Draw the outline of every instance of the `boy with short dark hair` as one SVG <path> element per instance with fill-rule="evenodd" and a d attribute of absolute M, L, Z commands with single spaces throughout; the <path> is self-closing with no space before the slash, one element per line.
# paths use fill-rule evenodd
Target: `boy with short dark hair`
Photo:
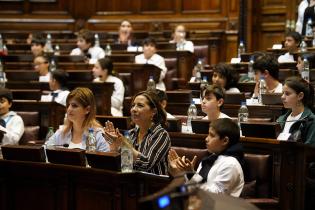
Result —
<path fill-rule="evenodd" d="M 12 103 L 12 99 L 13 101 L 12 93 L 9 89 L 1 88 L 0 91 L 0 131 L 3 135 L 4 136 L 0 139 L 0 143 L 3 145 L 9 144 L 13 145 L 18 143 L 24 132 L 24 123 L 21 117 L 14 112 L 9 110 L 11 109 Z"/>
<path fill-rule="evenodd" d="M 302 36 L 297 32 L 291 31 L 292 32 L 288 32 L 285 37 L 284 47 L 289 51 L 283 55 L 282 55 L 278 57 L 278 61 L 279 63 L 290 62 L 295 62 L 294 58 L 293 53 L 297 52 L 300 44 L 302 40 Z"/>
<path fill-rule="evenodd" d="M 67 82 L 69 74 L 65 71 L 61 69 L 58 69 L 50 73 L 49 86 L 51 91 L 50 95 L 42 95 L 41 100 L 44 101 L 54 101 L 65 106 L 66 106 L 66 99 L 69 93 L 70 93 L 68 89 L 67 88 Z"/>
<path fill-rule="evenodd" d="M 244 177 L 242 168 L 244 155 L 242 146 L 239 141 L 240 137 L 239 133 L 240 133 L 238 125 L 229 118 L 222 118 L 214 121 L 210 124 L 209 133 L 205 140 L 207 149 L 210 155 L 204 158 L 199 165 L 197 170 L 193 177 L 190 180 L 190 182 L 204 183 L 199 186 L 203 189 L 213 193 L 222 193 L 236 197 L 239 197 L 242 191 L 244 184 Z M 170 167 L 169 171 L 171 175 L 175 176 L 182 172 L 194 172 L 194 169 L 197 159 L 196 155 L 192 161 L 191 161 L 184 156 L 180 158 L 175 151 L 171 149 L 168 156 L 169 163 Z"/>
<path fill-rule="evenodd" d="M 105 57 L 105 53 L 103 49 L 102 48 L 98 46 L 94 46 L 95 42 L 94 34 L 90 31 L 87 29 L 82 29 L 78 32 L 77 39 L 77 48 L 73 49 L 70 54 L 70 55 L 74 55 L 78 56 L 79 55 L 86 56 L 88 63 L 92 64 L 96 63 L 97 60 Z"/>
<path fill-rule="evenodd" d="M 255 79 L 256 83 L 254 91 L 254 97 L 258 97 L 259 93 L 259 86 L 261 75 L 264 79 L 266 84 L 266 93 L 282 93 L 282 89 L 283 85 L 279 82 L 278 78 L 279 74 L 279 64 L 276 58 L 273 54 L 267 53 L 257 53 L 254 63 L 253 67 L 255 72 Z"/>
<path fill-rule="evenodd" d="M 161 69 L 161 71 L 159 81 L 156 85 L 156 88 L 164 91 L 166 90 L 165 83 L 164 85 L 163 79 L 164 79 L 167 72 L 167 68 L 166 67 L 164 58 L 156 53 L 157 49 L 156 48 L 156 43 L 154 39 L 152 38 L 146 38 L 143 42 L 143 53 L 139 55 L 135 56 L 135 63 L 140 64 L 151 64 L 156 66 Z"/>

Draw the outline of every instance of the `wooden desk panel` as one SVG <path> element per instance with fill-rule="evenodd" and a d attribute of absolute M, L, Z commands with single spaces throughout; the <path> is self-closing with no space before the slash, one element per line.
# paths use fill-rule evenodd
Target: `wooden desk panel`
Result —
<path fill-rule="evenodd" d="M 123 209 L 137 210 L 139 198 L 153 193 L 165 187 L 170 181 L 168 178 L 139 172 L 128 173 L 124 174 L 118 172 L 80 167 L 42 163 L 12 161 L 0 160 L 0 169 L 2 172 L 0 175 L 0 210 L 5 210 L 9 209 L 13 210 L 24 209 L 42 210 L 43 209 L 52 210 L 56 209 L 61 210 L 71 209 L 82 210 L 90 209 L 91 210 L 105 209 L 112 210 L 125 210 Z"/>

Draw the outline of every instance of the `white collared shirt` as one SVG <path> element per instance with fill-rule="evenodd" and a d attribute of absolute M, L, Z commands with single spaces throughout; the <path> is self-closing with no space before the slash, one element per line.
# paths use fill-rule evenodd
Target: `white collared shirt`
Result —
<path fill-rule="evenodd" d="M 293 55 L 288 52 L 283 55 L 280 55 L 278 58 L 278 62 L 281 63 L 291 62 L 295 62 L 294 59 Z"/>
<path fill-rule="evenodd" d="M 208 192 L 217 193 L 217 194 L 222 193 L 236 197 L 239 197 L 242 191 L 244 184 L 244 176 L 242 168 L 240 164 L 236 158 L 229 156 L 219 155 L 217 159 L 214 163 L 209 172 L 207 176 L 207 182 L 203 183 L 200 187 Z M 195 174 L 190 181 L 200 183 L 203 178 L 199 174 Z M 198 167 L 197 172 L 201 171 L 202 166 L 201 162 Z"/>
<path fill-rule="evenodd" d="M 89 62 L 90 64 L 94 64 L 98 61 L 97 60 L 105 57 L 105 53 L 103 49 L 99 47 L 93 46 L 88 49 L 88 54 L 92 55 L 91 56 L 90 60 L 89 58 Z M 80 48 L 76 48 L 71 51 L 70 55 L 78 56 L 80 55 L 84 55 L 84 54 L 81 50 Z"/>

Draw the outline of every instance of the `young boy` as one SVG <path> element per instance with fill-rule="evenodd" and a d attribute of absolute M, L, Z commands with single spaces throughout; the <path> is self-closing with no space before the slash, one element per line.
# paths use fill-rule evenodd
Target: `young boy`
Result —
<path fill-rule="evenodd" d="M 33 37 L 32 38 L 30 42 L 31 42 L 31 50 L 34 57 L 41 56 L 39 55 L 44 55 L 44 52 L 45 40 L 41 34 L 35 34 L 31 36 Z"/>
<path fill-rule="evenodd" d="M 50 90 L 52 91 L 50 95 L 42 95 L 41 101 L 54 101 L 65 106 L 66 106 L 66 99 L 69 93 L 70 93 L 66 86 L 67 85 L 68 73 L 65 71 L 60 69 L 54 70 L 56 71 L 51 72 L 49 83 Z"/>
<path fill-rule="evenodd" d="M 279 64 L 275 56 L 271 54 L 263 53 L 258 53 L 253 66 L 255 73 L 255 79 L 256 83 L 253 97 L 258 97 L 259 93 L 259 91 L 260 77 L 263 76 L 266 84 L 266 93 L 282 93 L 282 89 L 283 85 L 278 81 L 279 69 Z"/>
<path fill-rule="evenodd" d="M 11 144 L 18 144 L 18 143 L 24 132 L 24 124 L 22 118 L 14 112 L 9 110 L 11 109 L 12 103 L 12 99 L 13 101 L 12 93 L 9 89 L 1 88 L 0 91 L 0 131 L 3 135 L 4 136 L 0 139 L 0 143 L 2 143 L 2 145 Z"/>
<path fill-rule="evenodd" d="M 135 56 L 135 63 L 140 64 L 151 64 L 156 66 L 160 68 L 161 70 L 160 76 L 159 83 L 156 84 L 156 88 L 165 91 L 166 89 L 165 85 L 163 81 L 163 80 L 165 77 L 167 70 L 166 66 L 165 65 L 165 61 L 163 57 L 157 54 L 156 53 L 156 43 L 154 39 L 152 38 L 146 38 L 143 43 L 143 53 L 139 55 Z"/>
<path fill-rule="evenodd" d="M 283 55 L 282 55 L 278 57 L 278 61 L 279 63 L 290 62 L 295 62 L 293 55 L 293 53 L 297 52 L 300 44 L 302 40 L 302 36 L 297 32 L 296 32 L 290 31 L 292 32 L 288 32 L 285 37 L 285 41 L 284 45 L 286 49 L 288 52 Z"/>
<path fill-rule="evenodd" d="M 105 57 L 105 53 L 103 49 L 97 46 L 94 46 L 95 43 L 94 34 L 90 31 L 86 29 L 82 29 L 78 32 L 77 39 L 77 48 L 73 49 L 70 54 L 71 55 L 77 55 L 75 56 L 81 55 L 86 56 L 88 64 L 95 64 L 97 60 Z"/>
<path fill-rule="evenodd" d="M 221 109 L 224 103 L 225 92 L 224 91 L 222 87 L 215 85 L 210 85 L 206 87 L 204 91 L 203 90 L 202 97 L 201 105 L 202 111 L 208 115 L 204 117 L 203 120 L 206 120 L 213 121 L 220 118 L 230 118 L 229 116 L 221 112 Z"/>
<path fill-rule="evenodd" d="M 210 155 L 202 160 L 198 167 L 197 171 L 189 181 L 192 182 L 202 183 L 200 187 L 203 189 L 213 193 L 222 193 L 236 197 L 239 197 L 242 191 L 244 184 L 244 177 L 241 165 L 243 162 L 243 155 L 244 157 L 242 146 L 239 142 L 240 137 L 239 133 L 240 133 L 238 125 L 230 119 L 226 118 L 213 121 L 210 125 L 209 133 L 205 140 L 207 149 L 209 151 Z M 176 150 L 171 149 L 168 156 L 170 170 L 169 171 L 171 175 L 175 176 L 185 171 L 194 172 L 194 168 L 197 159 L 196 155 L 192 161 L 184 157 L 179 157 L 175 151 Z"/>
<path fill-rule="evenodd" d="M 49 82 L 50 75 L 49 68 L 49 61 L 48 57 L 47 57 L 43 55 L 38 55 L 40 56 L 35 57 L 33 62 L 34 68 L 34 70 L 39 72 L 39 81 L 42 82 Z"/>

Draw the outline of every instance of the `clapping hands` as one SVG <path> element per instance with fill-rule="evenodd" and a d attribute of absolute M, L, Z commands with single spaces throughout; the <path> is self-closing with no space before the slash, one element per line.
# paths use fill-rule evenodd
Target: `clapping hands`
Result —
<path fill-rule="evenodd" d="M 169 168 L 170 166 L 169 171 L 173 176 L 179 175 L 177 174 L 185 172 L 190 172 L 194 171 L 195 165 L 197 160 L 197 156 L 194 156 L 193 160 L 191 161 L 187 158 L 185 156 L 179 157 L 175 150 L 174 149 L 170 149 L 168 156 Z"/>

